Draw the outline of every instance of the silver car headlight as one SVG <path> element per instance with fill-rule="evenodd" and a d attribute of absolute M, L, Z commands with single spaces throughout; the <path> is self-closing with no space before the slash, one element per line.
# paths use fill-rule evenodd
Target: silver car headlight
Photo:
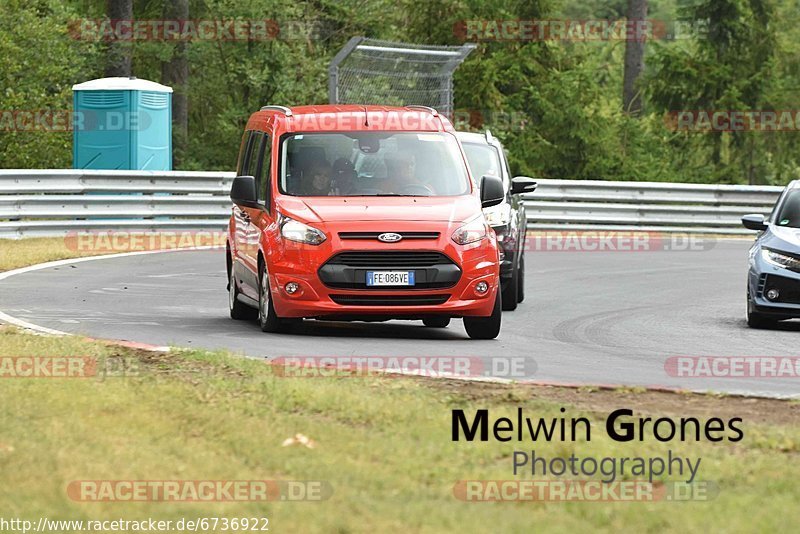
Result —
<path fill-rule="evenodd" d="M 762 248 L 762 257 L 766 262 L 779 267 L 796 271 L 800 271 L 800 259 L 766 248 Z"/>

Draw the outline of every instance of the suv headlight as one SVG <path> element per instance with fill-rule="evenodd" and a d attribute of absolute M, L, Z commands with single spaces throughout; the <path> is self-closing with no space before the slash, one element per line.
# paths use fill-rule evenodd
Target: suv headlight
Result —
<path fill-rule="evenodd" d="M 486 237 L 486 222 L 483 214 L 481 214 L 461 226 L 452 234 L 451 239 L 456 243 L 460 245 L 464 245 L 478 241 Z"/>
<path fill-rule="evenodd" d="M 773 265 L 795 271 L 800 271 L 800 259 L 770 249 L 764 248 L 762 250 L 762 258 L 767 262 Z"/>
<path fill-rule="evenodd" d="M 511 205 L 506 202 L 484 209 L 483 212 L 487 223 L 491 226 L 495 227 L 508 225 L 511 219 Z"/>
<path fill-rule="evenodd" d="M 326 240 L 326 236 L 321 230 L 292 219 L 283 215 L 280 215 L 279 223 L 281 231 L 281 236 L 285 239 L 292 241 L 313 245 L 318 245 L 322 243 Z"/>

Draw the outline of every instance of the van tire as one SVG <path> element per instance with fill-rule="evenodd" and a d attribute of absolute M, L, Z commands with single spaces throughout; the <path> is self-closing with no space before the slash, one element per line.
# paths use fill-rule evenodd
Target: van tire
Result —
<path fill-rule="evenodd" d="M 502 317 L 502 299 L 501 292 L 498 287 L 492 313 L 489 317 L 464 317 L 464 326 L 469 337 L 473 339 L 494 339 L 499 335 Z"/>
<path fill-rule="evenodd" d="M 518 267 L 513 268 L 511 277 L 507 280 L 505 285 L 502 289 L 502 311 L 512 311 L 516 309 L 518 305 L 518 296 L 519 276 L 520 272 Z"/>
<path fill-rule="evenodd" d="M 269 278 L 265 270 L 263 263 L 259 262 L 259 298 L 258 319 L 261 330 L 268 333 L 282 333 L 290 331 L 293 326 L 300 321 L 294 319 L 285 319 L 278 316 L 274 308 L 269 287 Z"/>

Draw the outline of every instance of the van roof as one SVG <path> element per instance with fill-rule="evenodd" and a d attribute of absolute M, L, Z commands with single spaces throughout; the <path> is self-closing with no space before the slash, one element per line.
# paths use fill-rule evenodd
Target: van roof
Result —
<path fill-rule="evenodd" d="M 371 105 L 339 104 L 341 105 L 311 105 L 288 107 L 289 113 L 281 110 L 279 106 L 270 106 L 252 114 L 248 122 L 247 129 L 265 130 L 271 121 L 282 121 L 286 132 L 355 131 L 454 131 L 449 121 L 434 111 L 417 107 L 402 107 Z"/>

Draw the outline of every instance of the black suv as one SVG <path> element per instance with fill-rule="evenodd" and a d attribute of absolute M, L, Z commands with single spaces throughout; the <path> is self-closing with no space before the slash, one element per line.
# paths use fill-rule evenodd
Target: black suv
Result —
<path fill-rule="evenodd" d="M 481 177 L 487 175 L 499 176 L 504 184 L 505 198 L 502 203 L 484 210 L 485 217 L 496 233 L 500 247 L 502 298 L 502 309 L 508 311 L 516 309 L 518 304 L 524 300 L 525 241 L 527 221 L 524 206 L 519 194 L 535 191 L 537 184 L 532 178 L 520 176 L 512 178 L 508 166 L 506 154 L 500 141 L 487 130 L 484 134 L 463 132 L 457 134 L 465 152 L 472 175 L 476 181 L 480 183 Z"/>

